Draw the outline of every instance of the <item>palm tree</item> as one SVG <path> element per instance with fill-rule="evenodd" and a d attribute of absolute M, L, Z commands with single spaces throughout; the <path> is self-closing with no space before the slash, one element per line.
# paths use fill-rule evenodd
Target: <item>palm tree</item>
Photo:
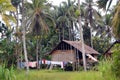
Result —
<path fill-rule="evenodd" d="M 20 11 L 19 7 L 21 0 L 11 0 L 12 5 L 16 8 L 16 12 L 13 12 L 15 18 L 17 23 L 16 24 L 15 31 L 16 29 L 15 33 L 16 43 L 16 47 L 15 48 L 16 52 L 15 52 L 17 56 L 17 68 L 19 68 L 19 62 L 20 60 L 19 61 L 20 53 L 19 54 L 20 50 L 19 52 L 20 47 L 17 47 L 20 45 L 18 43 L 20 42 L 18 42 L 21 37 L 21 33 L 22 34 L 19 30 L 19 9 Z"/>
<path fill-rule="evenodd" d="M 43 38 L 45 33 L 47 33 L 48 29 L 49 31 L 48 24 L 49 21 L 54 24 L 53 22 L 54 22 L 52 18 L 51 19 L 51 15 L 48 14 L 49 9 L 49 5 L 47 4 L 46 0 L 30 0 L 33 2 L 30 2 L 26 3 L 26 8 L 28 19 L 27 18 L 28 29 L 33 32 L 33 35 L 36 36 L 36 59 L 38 64 L 39 62 L 39 58 L 38 60 L 40 52 L 39 50 L 41 49 L 38 49 L 42 46 L 38 45 L 41 43 L 42 38 Z M 37 63 L 37 68 L 39 68 L 39 66 Z"/>
<path fill-rule="evenodd" d="M 16 18 L 16 21 L 17 21 L 17 26 L 16 26 L 16 35 L 18 33 L 18 27 L 19 27 L 19 8 L 18 8 L 20 4 L 21 0 L 11 0 L 12 5 L 16 8 L 16 15 L 13 16 Z M 16 16 L 16 15 L 18 15 Z"/>
<path fill-rule="evenodd" d="M 57 13 L 56 17 L 55 15 L 56 22 L 56 26 L 59 31 L 59 33 L 60 39 L 58 40 L 62 41 L 62 40 L 66 39 L 65 34 L 65 27 L 67 30 L 68 19 L 66 15 L 66 10 L 61 4 L 58 8 L 57 6 L 57 9 L 55 13 Z"/>
<path fill-rule="evenodd" d="M 27 53 L 26 42 L 26 35 L 25 37 L 26 33 L 26 28 L 25 30 L 26 26 L 26 19 L 25 16 L 26 16 L 25 12 L 26 14 L 25 10 L 25 6 L 24 3 L 25 5 L 24 0 L 22 0 L 22 27 L 23 37 L 22 35 L 23 45 L 24 53 L 25 61 L 27 65 L 26 64 L 27 74 L 29 72 L 28 59 Z"/>
<path fill-rule="evenodd" d="M 86 61 L 85 54 L 84 43 L 83 34 L 82 29 L 83 31 L 81 21 L 81 15 L 79 15 L 78 20 L 79 27 L 80 29 L 79 28 L 80 34 L 80 36 L 82 44 L 82 55 L 83 61 L 84 71 L 86 71 Z M 78 10 L 81 10 L 80 9 L 80 0 L 78 0 Z M 79 11 L 79 12 L 80 12 L 81 11 Z"/>
<path fill-rule="evenodd" d="M 73 26 L 76 22 L 77 24 L 77 20 L 75 16 L 75 9 L 76 11 L 75 1 L 67 0 L 67 2 L 62 2 L 59 7 L 54 7 L 54 10 L 51 12 L 56 15 L 53 16 L 56 21 L 56 26 L 59 31 L 59 35 L 60 37 L 59 41 L 65 39 L 73 40 L 74 35 L 73 37 L 72 35 L 74 34 Z"/>
<path fill-rule="evenodd" d="M 84 22 L 85 27 L 89 27 L 90 31 L 90 41 L 91 43 L 90 44 L 93 49 L 92 33 L 94 29 L 95 31 L 96 29 L 96 25 L 100 25 L 100 24 L 102 20 L 101 18 L 102 18 L 100 14 L 98 13 L 96 9 L 93 8 L 93 4 L 94 6 L 93 1 L 94 0 L 85 0 L 85 2 L 83 2 L 82 9 L 85 9 L 81 11 L 83 11 L 82 17 Z"/>
<path fill-rule="evenodd" d="M 107 14 L 103 16 L 103 24 L 95 26 L 97 27 L 96 31 L 98 32 L 94 35 L 96 36 L 100 36 L 100 38 L 109 38 L 111 40 L 113 36 L 111 24 L 112 20 L 112 16 L 114 15 L 110 14 Z"/>
<path fill-rule="evenodd" d="M 109 26 L 113 26 L 112 27 L 114 34 L 114 35 L 118 40 L 120 36 L 118 35 L 120 35 L 119 32 L 120 29 L 119 28 L 120 23 L 119 20 L 120 16 L 119 18 L 119 12 L 120 8 L 119 10 L 120 6 L 120 1 L 118 0 L 117 1 L 117 5 L 115 6 L 115 10 L 112 10 L 115 12 L 111 12 L 114 14 L 111 18 L 112 18 L 111 23 L 113 24 Z M 110 6 L 111 6 L 113 0 L 98 0 L 97 3 L 98 3 L 98 7 L 101 8 L 106 9 L 106 12 L 107 11 L 108 11 Z M 106 8 L 107 4 L 108 3 L 109 3 L 107 9 Z M 109 14 L 111 15 L 113 14 Z M 106 15 L 107 15 L 107 14 L 106 13 Z"/>
<path fill-rule="evenodd" d="M 71 1 L 72 0 L 67 0 L 67 2 L 63 2 L 63 5 L 66 10 L 65 13 L 66 11 L 66 15 L 68 19 L 68 24 L 67 25 L 69 33 L 69 40 L 74 40 L 75 36 L 74 38 L 75 35 L 74 30 L 74 26 L 77 30 L 77 26 L 75 26 L 77 23 L 76 14 L 75 14 L 77 7 L 75 4 L 76 1 L 75 0 Z"/>
<path fill-rule="evenodd" d="M 120 0 L 115 8 L 115 13 L 113 17 L 112 24 L 113 31 L 116 38 L 119 39 L 120 39 Z"/>
<path fill-rule="evenodd" d="M 10 27 L 10 21 L 13 22 L 15 22 L 15 18 L 10 14 L 5 13 L 8 12 L 10 12 L 8 13 L 16 11 L 15 10 L 15 9 L 12 5 L 11 3 L 10 5 L 10 0 L 0 0 L 0 16 L 1 16 L 3 21 L 5 22 L 8 27 Z"/>
<path fill-rule="evenodd" d="M 111 6 L 113 0 L 97 0 L 98 7 L 104 10 L 108 11 L 110 6 Z M 108 7 L 107 5 L 108 3 Z"/>

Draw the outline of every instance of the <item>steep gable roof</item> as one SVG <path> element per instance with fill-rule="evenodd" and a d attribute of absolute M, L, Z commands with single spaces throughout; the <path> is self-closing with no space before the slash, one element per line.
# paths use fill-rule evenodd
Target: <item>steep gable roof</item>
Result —
<path fill-rule="evenodd" d="M 79 51 L 82 52 L 82 43 L 79 41 L 70 41 L 64 40 L 60 42 L 50 53 L 51 55 L 52 53 L 56 48 L 60 46 L 60 44 L 65 43 L 73 47 Z M 84 45 L 85 49 L 85 53 L 88 54 L 99 54 L 99 52 L 98 52 L 89 46 L 85 44 Z"/>

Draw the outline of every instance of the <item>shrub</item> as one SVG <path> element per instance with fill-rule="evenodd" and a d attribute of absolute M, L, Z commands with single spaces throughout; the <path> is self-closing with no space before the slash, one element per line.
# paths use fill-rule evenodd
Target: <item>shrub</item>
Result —
<path fill-rule="evenodd" d="M 103 75 L 104 80 L 116 80 L 116 79 L 113 73 L 112 72 L 111 68 L 112 62 L 112 60 L 108 59 L 110 60 L 105 59 L 107 60 L 103 60 L 99 62 L 98 69 L 101 73 L 102 77 Z"/>
<path fill-rule="evenodd" d="M 1 64 L 3 65 L 0 65 L 0 80 L 16 80 L 15 74 L 14 73 L 13 66 L 9 69 L 5 67 L 5 64 Z"/>
<path fill-rule="evenodd" d="M 120 45 L 116 45 L 115 47 L 116 47 L 113 52 L 113 60 L 112 71 L 115 75 L 118 80 L 120 80 Z"/>

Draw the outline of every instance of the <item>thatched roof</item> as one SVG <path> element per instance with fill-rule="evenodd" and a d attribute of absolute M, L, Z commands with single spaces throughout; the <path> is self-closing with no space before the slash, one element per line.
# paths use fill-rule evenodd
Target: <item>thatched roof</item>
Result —
<path fill-rule="evenodd" d="M 82 45 L 81 41 L 70 41 L 64 40 L 60 42 L 50 53 L 51 55 L 53 51 L 57 49 L 57 47 L 61 46 L 60 45 L 65 43 L 66 44 L 67 44 L 81 52 L 82 52 Z M 99 54 L 99 52 L 98 52 L 89 46 L 85 44 L 84 43 L 85 53 L 88 54 Z"/>

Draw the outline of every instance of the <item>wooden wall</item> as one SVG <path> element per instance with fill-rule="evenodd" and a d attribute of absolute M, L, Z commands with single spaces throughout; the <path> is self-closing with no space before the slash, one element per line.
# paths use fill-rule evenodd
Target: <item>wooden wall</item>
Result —
<path fill-rule="evenodd" d="M 54 51 L 53 51 L 51 60 L 54 61 L 63 61 L 67 62 L 71 61 L 72 62 L 76 62 L 76 54 L 74 50 L 56 50 Z M 95 61 L 87 57 L 86 60 L 88 62 L 95 62 Z M 93 57 L 97 59 L 97 56 L 99 55 L 92 55 Z M 82 62 L 82 59 L 80 59 L 80 62 Z M 81 53 L 80 55 L 82 55 Z"/>
<path fill-rule="evenodd" d="M 74 62 L 75 60 L 75 51 L 73 50 L 55 50 L 52 54 L 52 61 L 66 61 L 66 62 L 70 61 Z"/>

